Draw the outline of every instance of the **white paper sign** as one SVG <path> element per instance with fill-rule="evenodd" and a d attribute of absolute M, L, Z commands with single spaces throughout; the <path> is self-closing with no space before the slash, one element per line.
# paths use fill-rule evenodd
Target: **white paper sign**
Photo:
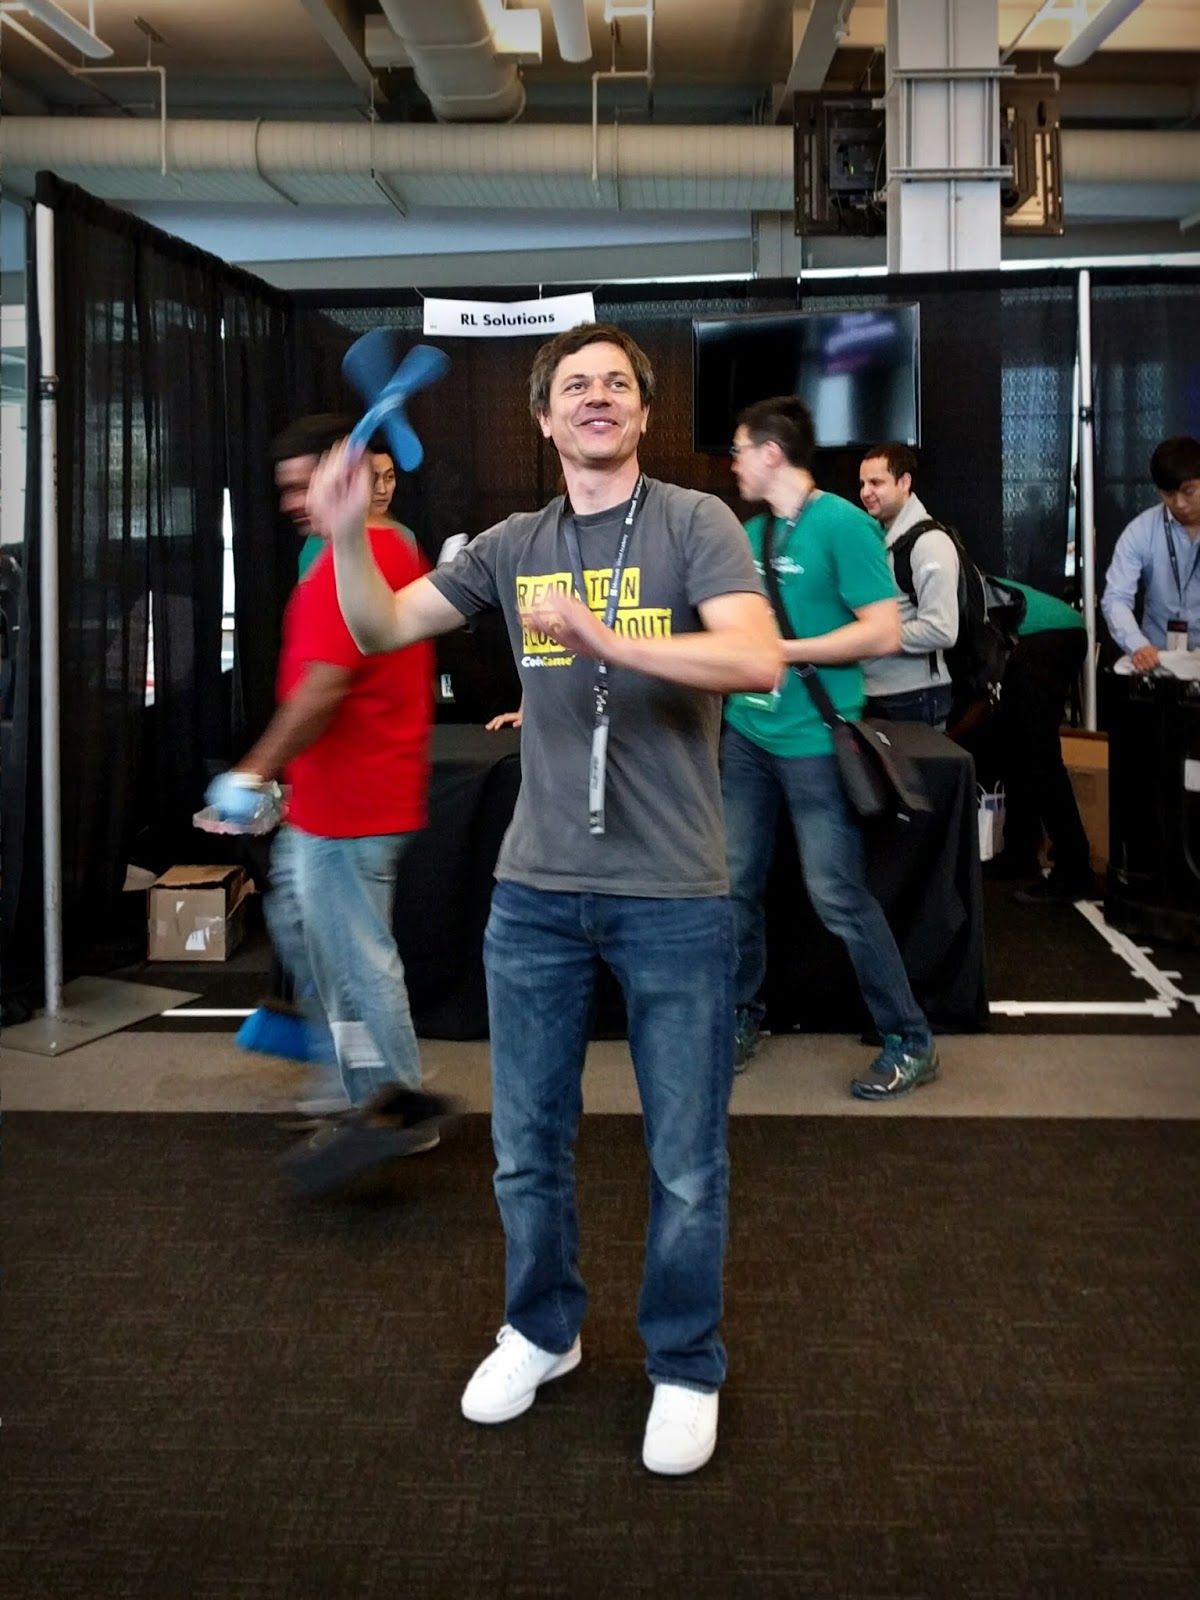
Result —
<path fill-rule="evenodd" d="M 595 320 L 594 296 L 587 292 L 516 302 L 490 302 L 426 297 L 424 304 L 424 334 L 445 337 L 482 337 L 549 336 Z"/>

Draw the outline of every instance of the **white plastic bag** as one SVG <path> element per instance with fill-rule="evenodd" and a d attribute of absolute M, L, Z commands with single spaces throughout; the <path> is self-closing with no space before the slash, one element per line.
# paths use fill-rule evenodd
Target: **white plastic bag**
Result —
<path fill-rule="evenodd" d="M 998 784 L 994 792 L 978 787 L 978 819 L 979 851 L 981 863 L 992 860 L 1003 849 L 1005 811 L 1005 793 L 1003 784 Z"/>

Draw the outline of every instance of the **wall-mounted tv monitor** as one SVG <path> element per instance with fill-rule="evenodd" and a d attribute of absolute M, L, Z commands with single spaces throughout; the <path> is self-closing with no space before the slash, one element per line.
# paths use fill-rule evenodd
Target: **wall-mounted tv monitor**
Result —
<path fill-rule="evenodd" d="M 919 316 L 916 304 L 840 313 L 800 312 L 693 321 L 693 441 L 696 452 L 719 454 L 729 451 L 739 411 L 753 402 L 781 394 L 798 394 L 812 410 L 818 444 L 822 447 L 867 446 L 887 439 L 919 444 Z"/>

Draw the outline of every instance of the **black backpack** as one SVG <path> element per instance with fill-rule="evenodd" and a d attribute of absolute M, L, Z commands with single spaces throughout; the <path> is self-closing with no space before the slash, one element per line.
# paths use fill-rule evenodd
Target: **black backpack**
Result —
<path fill-rule="evenodd" d="M 959 559 L 958 599 L 959 631 L 955 644 L 943 653 L 955 694 L 950 724 L 961 721 L 969 706 L 990 714 L 999 703 L 1004 670 L 1016 644 L 1018 630 L 1026 611 L 1026 597 L 1018 590 L 981 572 L 969 556 L 957 531 L 929 517 L 904 533 L 890 549 L 897 586 L 917 603 L 912 570 L 912 551 L 917 539 L 930 530 L 941 530 L 952 540 Z M 930 663 L 933 672 L 936 658 L 931 652 Z"/>

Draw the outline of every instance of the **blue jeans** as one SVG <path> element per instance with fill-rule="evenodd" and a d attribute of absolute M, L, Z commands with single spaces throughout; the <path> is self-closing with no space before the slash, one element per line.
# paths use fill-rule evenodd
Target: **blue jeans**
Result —
<path fill-rule="evenodd" d="M 924 722 L 938 731 L 944 731 L 953 703 L 953 685 L 948 682 L 939 682 L 917 689 L 868 699 L 866 709 L 867 716 L 899 721 Z"/>
<path fill-rule="evenodd" d="M 896 942 L 881 908 L 867 887 L 861 829 L 847 802 L 833 756 L 789 757 L 774 755 L 727 726 L 722 749 L 722 781 L 737 948 L 735 995 L 737 1007 L 758 1010 L 757 999 L 766 971 L 764 894 L 775 841 L 780 806 L 786 804 L 793 824 L 806 890 L 820 921 L 845 944 L 873 1022 L 881 1035 L 929 1036 L 928 1022 L 914 998 Z"/>
<path fill-rule="evenodd" d="M 583 1320 L 587 1297 L 579 1269 L 573 1149 L 582 1102 L 581 1085 L 598 960 L 609 966 L 622 986 L 650 1165 L 649 1221 L 638 1320 L 651 1379 L 709 1390 L 721 1385 L 727 1364 L 719 1332 L 728 1194 L 727 1112 L 733 1069 L 732 928 L 728 898 L 662 899 L 542 891 L 502 881 L 495 889 L 484 945 L 491 1036 L 495 1193 L 506 1237 L 506 1321 L 542 1349 L 562 1353 L 572 1345 Z"/>
<path fill-rule="evenodd" d="M 412 834 L 341 838 L 313 835 L 285 824 L 276 837 L 271 856 L 270 885 L 263 906 L 277 955 L 293 980 L 295 992 L 328 1056 L 335 1058 L 342 1088 L 353 1104 L 361 1103 L 393 1082 L 414 1090 L 421 1087 L 421 1068 L 402 966 L 391 928 L 398 861 Z"/>

